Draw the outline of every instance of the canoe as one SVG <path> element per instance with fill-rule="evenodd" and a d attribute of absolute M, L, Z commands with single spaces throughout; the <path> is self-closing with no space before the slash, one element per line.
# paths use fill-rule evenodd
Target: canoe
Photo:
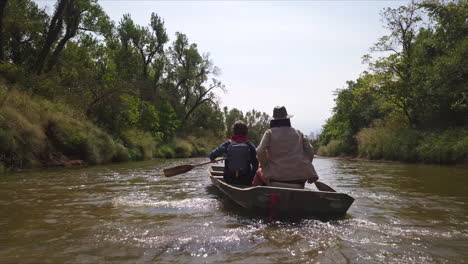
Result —
<path fill-rule="evenodd" d="M 334 192 L 315 191 L 310 189 L 298 189 L 267 186 L 245 186 L 228 184 L 223 179 L 223 166 L 211 166 L 208 170 L 209 175 L 212 182 L 217 188 L 233 201 L 244 208 L 262 214 L 272 214 L 286 216 L 330 215 L 344 215 L 355 200 L 350 196 L 344 193 Z"/>

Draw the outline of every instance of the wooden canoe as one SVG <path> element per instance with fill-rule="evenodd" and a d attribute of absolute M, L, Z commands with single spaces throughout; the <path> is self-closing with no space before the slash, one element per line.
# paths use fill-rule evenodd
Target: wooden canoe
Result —
<path fill-rule="evenodd" d="M 262 214 L 267 214 L 274 210 L 275 215 L 292 216 L 323 215 L 344 215 L 355 200 L 350 196 L 344 193 L 334 192 L 315 191 L 310 189 L 298 189 L 277 187 L 265 186 L 257 186 L 253 187 L 227 184 L 223 179 L 223 167 L 217 166 L 211 166 L 208 171 L 212 182 L 218 189 L 239 205 L 247 209 Z M 276 201 L 272 204 L 272 197 Z"/>

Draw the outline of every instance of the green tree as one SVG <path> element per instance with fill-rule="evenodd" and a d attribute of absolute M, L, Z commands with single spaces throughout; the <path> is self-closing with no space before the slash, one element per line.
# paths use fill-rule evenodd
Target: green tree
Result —
<path fill-rule="evenodd" d="M 270 122 L 270 116 L 264 112 L 256 111 L 254 108 L 246 113 L 244 118 L 246 123 L 249 128 L 249 137 L 250 141 L 256 145 L 258 145 L 260 142 L 265 132 L 269 127 Z"/>
<path fill-rule="evenodd" d="M 328 119 L 320 136 L 320 141 L 322 145 L 327 145 L 332 140 L 341 140 L 343 149 L 348 154 L 356 153 L 356 148 L 357 144 L 355 136 L 360 129 L 370 126 L 373 120 L 384 118 L 386 114 L 381 99 L 374 92 L 375 81 L 375 76 L 365 73 L 356 81 L 348 81 L 346 88 L 336 91 L 335 106 L 333 109 L 333 117 Z"/>
<path fill-rule="evenodd" d="M 176 39 L 169 51 L 169 68 L 168 79 L 171 84 L 169 89 L 173 90 L 173 94 L 178 102 L 179 106 L 177 110 L 182 122 L 181 126 L 184 128 L 192 114 L 196 109 L 205 103 L 214 103 L 215 96 L 212 90 L 219 89 L 224 90 L 224 86 L 220 81 L 215 78 L 211 78 L 211 83 L 208 78 L 212 75 L 215 76 L 219 75 L 219 69 L 214 66 L 208 55 L 201 55 L 198 51 L 197 44 L 189 44 L 188 39 L 183 33 L 176 33 Z"/>
<path fill-rule="evenodd" d="M 415 109 L 416 101 L 414 87 L 412 81 L 414 44 L 418 30 L 419 23 L 421 20 L 420 9 L 414 2 L 406 6 L 402 6 L 398 8 L 386 8 L 382 13 L 382 17 L 385 23 L 385 27 L 390 31 L 391 34 L 381 37 L 371 50 L 375 52 L 391 52 L 390 56 L 378 58 L 375 62 L 369 64 L 373 73 L 380 76 L 376 79 L 380 81 L 375 87 L 375 91 L 385 98 L 404 113 L 407 118 L 410 125 L 415 126 L 419 123 Z"/>
<path fill-rule="evenodd" d="M 3 44 L 4 56 L 5 60 L 18 65 L 23 65 L 28 69 L 32 68 L 32 65 L 37 56 L 38 52 L 37 48 L 43 41 L 43 29 L 47 26 L 48 16 L 44 10 L 39 9 L 36 3 L 28 0 L 17 0 L 13 1 L 7 1 L 4 12 L 3 25 L 4 31 Z"/>
<path fill-rule="evenodd" d="M 226 137 L 228 137 L 232 135 L 232 128 L 236 120 L 244 120 L 244 115 L 240 109 L 234 108 L 228 111 L 228 109 L 229 108 L 225 107 L 223 109 L 225 124 L 226 131 L 225 132 Z"/>

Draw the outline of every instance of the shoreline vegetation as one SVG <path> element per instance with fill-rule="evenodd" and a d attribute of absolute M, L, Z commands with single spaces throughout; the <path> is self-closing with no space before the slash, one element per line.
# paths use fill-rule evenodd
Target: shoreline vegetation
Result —
<path fill-rule="evenodd" d="M 24 91 L 24 89 L 12 86 L 0 78 L 0 94 L 6 95 L 0 103 L 0 173 L 17 169 L 25 169 L 39 167 L 79 166 L 105 164 L 106 163 L 148 160 L 154 158 L 184 158 L 205 156 L 229 135 L 229 131 L 220 130 L 220 135 L 208 130 L 202 135 L 196 136 L 190 135 L 175 136 L 167 140 L 160 139 L 146 131 L 136 128 L 129 128 L 125 130 L 118 136 L 112 134 L 88 120 L 83 113 L 61 102 L 52 102 L 43 98 Z M 266 124 L 268 117 L 265 113 L 261 113 L 254 110 L 248 112 L 244 115 L 241 111 L 234 108 L 230 111 L 225 110 L 228 123 L 240 119 L 249 120 L 253 128 L 251 140 L 259 141 L 262 135 L 259 131 L 264 131 L 264 127 L 257 127 Z M 263 116 L 262 122 L 257 121 Z"/>
<path fill-rule="evenodd" d="M 155 13 L 151 14 L 150 23 L 144 26 L 135 24 L 130 14 L 126 14 L 117 22 L 111 21 L 96 0 L 57 0 L 53 9 L 49 13 L 31 0 L 8 0 L 0 2 L 0 172 L 18 169 L 46 166 L 78 166 L 157 158 L 191 157 L 205 155 L 222 141 L 229 137 L 232 124 L 240 118 L 250 126 L 250 139 L 257 144 L 266 126 L 268 115 L 253 109 L 244 113 L 237 109 L 220 108 L 217 92 L 225 92 L 224 84 L 218 80 L 220 69 L 215 66 L 208 53 L 201 53 L 196 43 L 191 43 L 186 35 L 178 31 L 171 40 L 166 31 L 164 20 Z"/>
<path fill-rule="evenodd" d="M 237 120 L 244 120 L 249 127 L 249 138 L 256 146 L 269 125 L 269 115 L 254 109 L 244 113 L 238 109 L 221 108 L 217 94 L 227 89 L 219 79 L 220 71 L 207 54 L 199 51 L 196 43 L 191 43 L 186 35 L 178 31 L 171 40 L 166 31 L 163 18 L 152 12 L 149 25 L 136 25 L 128 13 L 117 22 L 111 21 L 96 0 L 57 0 L 54 8 L 49 14 L 32 0 L 8 0 L 0 2 L 0 172 L 43 166 L 77 166 L 152 159 L 203 156 L 229 136 L 232 124 Z M 389 34 L 381 38 L 371 49 L 372 55 L 365 55 L 362 60 L 370 66 L 356 81 L 348 81 L 345 88 L 337 90 L 333 115 L 325 124 L 322 131 L 311 139 L 315 149 L 320 156 L 349 156 L 368 159 L 445 164 L 468 163 L 468 27 L 466 20 L 468 5 L 466 1 L 424 1 L 397 8 L 383 9 L 382 17 Z"/>
<path fill-rule="evenodd" d="M 363 56 L 363 62 L 368 64 L 368 70 L 363 72 L 357 80 L 347 82 L 346 87 L 337 90 L 332 117 L 327 120 L 322 132 L 313 140 L 320 156 L 349 156 L 374 160 L 384 160 L 444 164 L 468 164 L 468 59 L 468 26 L 467 21 L 468 1 L 421 1 L 397 8 L 385 8 L 381 14 L 384 26 L 389 30 L 389 34 L 381 37 L 369 50 L 373 53 Z"/>

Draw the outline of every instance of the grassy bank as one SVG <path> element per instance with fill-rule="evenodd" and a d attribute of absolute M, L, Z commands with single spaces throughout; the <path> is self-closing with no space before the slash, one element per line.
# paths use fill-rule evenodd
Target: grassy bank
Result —
<path fill-rule="evenodd" d="M 158 142 L 152 135 L 137 129 L 131 129 L 122 132 L 120 137 L 116 138 L 86 119 L 84 115 L 62 103 L 49 101 L 29 94 L 15 87 L 0 81 L 0 172 L 17 168 L 27 168 L 45 166 L 81 165 L 81 162 L 92 165 L 113 162 L 150 159 L 155 157 L 164 158 L 187 157 L 204 155 L 218 143 L 219 139 L 207 136 L 202 139 L 192 137 L 178 138 L 165 142 Z"/>
<path fill-rule="evenodd" d="M 358 146 L 358 151 L 355 156 L 375 160 L 387 160 L 411 162 L 418 162 L 444 164 L 456 164 L 468 162 L 468 129 L 459 128 L 455 129 L 449 129 L 442 131 L 421 131 L 410 128 L 397 128 L 391 127 L 379 126 L 361 129 L 356 137 Z M 332 140 L 326 145 L 319 148 L 318 154 L 324 156 L 331 156 L 350 155 L 344 151 L 347 147 L 343 140 Z"/>

